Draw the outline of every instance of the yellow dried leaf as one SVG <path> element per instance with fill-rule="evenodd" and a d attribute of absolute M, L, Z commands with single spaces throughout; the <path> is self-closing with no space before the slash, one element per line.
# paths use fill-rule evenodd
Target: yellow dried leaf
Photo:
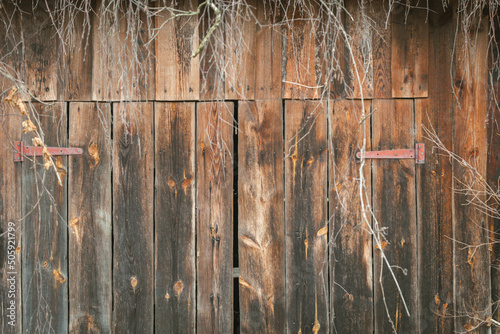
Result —
<path fill-rule="evenodd" d="M 4 100 L 6 102 L 14 103 L 13 98 L 15 94 L 17 91 L 17 87 L 13 86 L 10 91 L 8 95 Z"/>
<path fill-rule="evenodd" d="M 463 326 L 466 331 L 470 331 L 473 330 L 474 326 L 470 323 L 468 323 Z"/>
<path fill-rule="evenodd" d="M 376 245 L 376 249 L 383 249 L 387 246 L 387 242 L 385 241 L 381 241 L 383 242 L 379 242 L 381 243 Z"/>
<path fill-rule="evenodd" d="M 49 160 L 45 162 L 44 167 L 47 169 L 45 170 L 49 170 L 51 166 L 52 168 L 53 164 L 51 160 Z"/>
<path fill-rule="evenodd" d="M 18 99 L 16 103 L 17 107 L 19 108 L 20 112 L 21 115 L 26 116 L 27 114 L 26 108 L 25 105 L 21 99 Z"/>
<path fill-rule="evenodd" d="M 33 122 L 31 120 L 27 119 L 22 124 L 23 129 L 23 133 L 29 133 L 35 131 L 37 128 Z"/>
<path fill-rule="evenodd" d="M 43 142 L 39 137 L 35 137 L 34 136 L 33 141 L 34 146 L 44 146 Z"/>

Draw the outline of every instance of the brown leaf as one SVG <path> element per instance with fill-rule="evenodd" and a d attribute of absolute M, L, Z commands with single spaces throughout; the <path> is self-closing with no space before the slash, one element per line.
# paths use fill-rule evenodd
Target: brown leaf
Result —
<path fill-rule="evenodd" d="M 470 331 L 473 330 L 474 326 L 470 323 L 468 323 L 463 326 L 466 331 Z"/>
<path fill-rule="evenodd" d="M 23 133 L 29 133 L 35 131 L 37 128 L 33 122 L 31 120 L 27 119 L 22 124 L 23 129 Z"/>
<path fill-rule="evenodd" d="M 35 146 L 44 146 L 44 144 L 42 140 L 38 137 L 34 137 L 33 140 L 34 147 Z"/>
<path fill-rule="evenodd" d="M 375 248 L 378 249 L 383 249 L 387 246 L 387 242 L 386 241 L 382 241 L 382 242 L 379 243 L 381 244 L 376 244 Z"/>

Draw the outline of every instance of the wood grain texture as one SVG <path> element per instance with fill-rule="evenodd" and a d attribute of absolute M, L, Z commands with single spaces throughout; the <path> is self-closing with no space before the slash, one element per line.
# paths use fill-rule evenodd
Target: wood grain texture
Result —
<path fill-rule="evenodd" d="M 285 105 L 285 191 L 286 289 L 286 314 L 287 332 L 292 333 L 302 332 L 329 333 L 328 272 L 328 233 L 324 233 L 327 228 L 327 161 L 328 157 L 326 115 L 326 103 L 319 101 L 287 101 Z"/>
<path fill-rule="evenodd" d="M 318 29 L 318 20 L 314 19 L 319 7 L 316 2 L 306 3 L 299 4 L 305 8 L 299 9 L 298 1 L 290 1 L 285 11 L 284 18 L 285 22 L 283 30 L 284 38 L 283 45 L 285 49 L 283 51 L 284 56 L 282 68 L 282 76 L 283 80 L 282 91 L 282 97 L 286 99 L 318 99 L 321 95 L 322 89 L 321 76 L 317 71 L 317 65 L 319 65 L 319 59 L 316 53 L 316 33 Z"/>
<path fill-rule="evenodd" d="M 111 125 L 111 108 L 109 104 L 100 104 L 88 102 L 70 103 L 69 120 L 69 146 L 83 148 L 83 154 L 69 157 L 68 207 L 69 243 L 69 333 L 111 333 L 112 305 L 112 229 L 111 180 L 111 137 L 109 129 Z"/>
<path fill-rule="evenodd" d="M 225 78 L 225 99 L 230 99 L 253 100 L 255 97 L 256 70 L 256 43 L 257 23 L 255 19 L 257 3 L 262 1 L 256 0 L 247 0 L 247 8 L 243 10 L 239 5 L 228 12 L 225 22 L 226 63 Z"/>
<path fill-rule="evenodd" d="M 475 327 L 479 324 L 479 319 L 484 319 L 491 314 L 491 304 L 490 259 L 488 247 L 484 246 L 474 247 L 488 242 L 488 223 L 486 215 L 477 210 L 473 205 L 467 204 L 471 197 L 460 191 L 464 188 L 464 184 L 472 184 L 472 189 L 476 187 L 472 182 L 472 175 L 455 160 L 453 166 L 454 179 L 453 183 L 454 199 L 453 221 L 454 227 L 454 262 L 455 266 L 454 281 L 456 303 L 454 309 L 456 314 L 474 314 L 476 319 L 472 319 L 468 317 L 455 317 L 455 330 L 463 330 L 470 326 Z M 479 17 L 473 21 L 470 32 L 459 28 L 456 39 L 455 64 L 453 81 L 454 95 L 454 123 L 453 152 L 462 158 L 475 168 L 480 175 L 486 175 L 487 149 L 486 135 L 487 131 L 485 123 L 487 112 L 486 98 L 487 94 L 487 55 L 488 35 L 487 20 L 484 16 L 479 23 Z M 490 330 L 485 324 L 475 330 L 476 333 L 486 333 Z"/>
<path fill-rule="evenodd" d="M 232 103 L 216 103 L 206 102 L 197 104 L 197 134 L 196 157 L 197 165 L 196 169 L 197 191 L 197 289 L 197 333 L 228 333 L 233 331 L 233 163 L 233 139 L 232 135 L 233 113 L 234 107 Z"/>
<path fill-rule="evenodd" d="M 283 117 L 280 99 L 279 100 L 240 102 L 238 119 L 239 129 L 238 152 L 242 152 L 238 167 L 238 215 L 238 239 L 240 306 L 240 324 L 242 333 L 282 333 L 285 329 L 285 268 L 283 168 Z"/>
<path fill-rule="evenodd" d="M 360 99 L 361 98 L 366 99 L 373 98 L 373 59 L 371 21 L 367 13 L 361 9 L 359 2 L 356 0 L 348 0 L 345 5 L 347 10 L 350 14 L 349 18 L 345 20 L 345 26 L 346 32 L 350 37 L 349 43 L 346 52 L 346 95 L 350 98 Z"/>
<path fill-rule="evenodd" d="M 190 16 L 182 16 L 174 18 L 170 12 L 164 10 L 155 17 L 155 28 L 159 29 L 155 44 L 156 48 L 156 100 L 198 100 L 200 87 L 199 64 L 200 57 L 192 57 L 193 52 L 198 48 L 199 41 L 198 30 L 198 15 Z M 196 1 L 188 0 L 181 0 L 173 8 L 184 11 L 195 11 L 198 6 Z"/>
<path fill-rule="evenodd" d="M 490 78 L 492 86 L 489 97 L 488 112 L 488 134 L 487 139 L 488 149 L 487 172 L 487 179 L 490 186 L 498 191 L 500 182 L 500 106 L 498 102 L 500 101 L 500 81 L 498 77 L 495 73 L 500 73 L 500 68 L 494 67 L 490 65 Z M 491 253 L 491 266 L 492 300 L 494 302 L 500 301 L 500 217 L 489 217 L 490 235 L 491 241 L 497 241 L 492 245 L 493 249 Z M 500 309 L 496 309 L 491 317 L 500 322 Z M 500 28 L 496 25 L 496 37 L 500 39 Z M 500 203 L 493 204 L 500 214 Z M 495 50 L 494 57 L 498 57 L 498 50 Z"/>
<path fill-rule="evenodd" d="M 155 331 L 159 333 L 194 333 L 196 329 L 196 309 L 195 200 L 195 103 L 166 103 L 156 102 L 155 110 L 155 247 Z"/>
<path fill-rule="evenodd" d="M 376 159 L 372 162 L 373 170 L 373 201 L 374 215 L 377 221 L 374 221 L 374 231 L 385 229 L 383 234 L 379 233 L 381 244 L 374 244 L 375 300 L 375 331 L 381 333 L 393 332 L 393 327 L 399 333 L 418 333 L 418 322 L 419 316 L 417 306 L 418 295 L 417 286 L 417 246 L 416 213 L 415 174 L 415 162 L 411 159 L 398 160 L 388 159 L 380 160 Z M 373 110 L 372 131 L 372 150 L 408 149 L 414 148 L 414 127 L 413 100 L 374 100 L 372 106 Z M 382 260 L 381 248 L 384 251 L 395 275 L 409 310 L 410 316 L 407 315 L 402 299 L 386 264 Z M 389 322 L 386 306 L 393 324 Z"/>
<path fill-rule="evenodd" d="M 256 38 L 255 51 L 256 55 L 255 64 L 255 99 L 281 99 L 281 84 L 282 46 L 282 34 L 280 24 L 282 21 L 283 14 L 281 9 L 278 5 L 270 3 L 268 4 L 262 1 L 256 1 L 256 16 L 258 24 L 256 30 Z"/>
<path fill-rule="evenodd" d="M 119 333 L 130 332 L 153 333 L 154 301 L 153 234 L 153 169 L 154 165 L 153 132 L 153 103 L 115 103 L 113 107 L 113 297 L 113 332 Z"/>
<path fill-rule="evenodd" d="M 418 235 L 418 265 L 420 330 L 425 333 L 454 333 L 452 313 L 454 308 L 453 287 L 453 242 L 449 237 L 453 235 L 452 214 L 452 166 L 449 159 L 436 149 L 423 127 L 435 133 L 447 148 L 452 148 L 453 112 L 453 97 L 451 87 L 450 65 L 452 67 L 452 53 L 455 25 L 452 19 L 452 7 L 444 11 L 440 3 L 434 3 L 429 14 L 429 99 L 415 99 L 416 141 L 426 144 L 426 162 L 416 168 Z"/>
<path fill-rule="evenodd" d="M 152 37 L 148 33 L 148 25 L 147 18 L 144 12 L 134 7 L 133 3 L 112 4 L 116 7 L 104 11 L 103 7 L 108 5 L 107 1 L 97 0 L 97 14 L 93 21 L 93 47 L 92 100 L 103 101 L 146 100 L 155 98 L 155 63 L 153 55 L 155 48 L 154 41 L 149 42 Z"/>
<path fill-rule="evenodd" d="M 224 17 L 222 16 L 218 28 L 214 30 L 207 42 L 203 50 L 201 50 L 199 55 L 200 59 L 200 100 L 220 100 L 224 99 L 225 92 L 224 77 L 225 57 L 224 34 Z M 216 13 L 210 9 L 205 9 L 198 25 L 200 38 L 203 39 L 206 35 L 211 26 L 216 22 Z"/>
<path fill-rule="evenodd" d="M 21 165 L 13 161 L 13 147 L 11 143 L 21 139 L 22 119 L 11 106 L 4 102 L 0 107 L 0 143 L 0 157 L 0 176 L 0 221 L 0 303 L 2 320 L 0 324 L 0 333 L 15 334 L 22 332 L 21 264 L 21 233 L 22 229 L 21 214 L 21 198 L 22 174 Z"/>
<path fill-rule="evenodd" d="M 48 11 L 46 6 L 46 2 L 40 3 L 35 7 L 31 1 L 23 1 L 20 5 L 22 12 L 21 26 L 24 39 L 25 50 L 24 59 L 26 88 L 33 97 L 43 101 L 53 101 L 57 100 L 58 92 L 58 72 L 59 40 Z"/>
<path fill-rule="evenodd" d="M 59 185 L 56 174 L 53 168 L 46 170 L 43 166 L 43 157 L 37 158 L 26 158 L 22 164 L 22 224 L 23 228 L 21 249 L 22 255 L 23 327 L 23 333 L 49 332 L 62 333 L 68 330 L 68 280 L 67 247 L 68 243 L 67 232 L 67 184 L 66 176 L 67 157 L 60 157 L 54 158 L 63 182 L 63 186 Z M 67 146 L 67 126 L 66 103 L 56 103 L 52 105 L 42 105 L 36 102 L 33 106 L 39 114 L 40 125 L 45 134 L 43 140 L 47 146 Z M 32 133 L 23 135 L 23 140 L 27 145 L 32 146 Z"/>
<path fill-rule="evenodd" d="M 387 18 L 388 13 L 387 2 L 383 0 L 376 0 L 371 2 L 370 12 L 370 16 L 372 19 L 373 28 L 376 32 L 372 34 L 372 38 L 373 48 L 372 52 L 373 56 L 373 97 L 379 99 L 392 98 L 392 70 L 391 65 L 392 47 L 392 37 L 391 20 Z"/>
<path fill-rule="evenodd" d="M 391 13 L 391 28 L 392 32 L 391 49 L 392 98 L 428 97 L 428 47 L 429 43 L 428 38 L 428 30 L 427 11 L 415 9 L 410 10 L 408 15 L 405 14 L 406 6 L 402 4 L 395 6 L 395 11 Z"/>
<path fill-rule="evenodd" d="M 64 28 L 69 30 L 68 33 L 71 37 L 64 50 L 61 63 L 62 71 L 62 80 L 58 99 L 68 101 L 90 101 L 92 97 L 93 52 L 94 40 L 94 34 L 93 30 L 97 26 L 94 24 L 95 16 L 91 10 L 95 10 L 95 5 L 96 1 L 92 0 L 82 7 L 89 12 L 81 11 L 76 11 L 76 15 L 71 12 L 75 8 L 63 11 L 66 16 L 73 14 L 72 21 Z M 99 41 L 94 42 L 99 44 Z"/>
<path fill-rule="evenodd" d="M 373 298 L 372 239 L 367 223 L 371 225 L 371 215 L 367 213 L 368 222 L 363 219 L 362 206 L 359 187 L 360 168 L 355 155 L 361 148 L 363 144 L 363 138 L 366 138 L 366 150 L 371 150 L 370 135 L 370 125 L 368 121 L 360 124 L 363 107 L 367 116 L 370 112 L 370 102 L 365 100 L 364 106 L 361 101 L 341 100 L 333 102 L 329 107 L 330 119 L 329 139 L 331 151 L 329 169 L 330 186 L 329 193 L 330 217 L 331 224 L 330 235 L 330 279 L 336 283 L 331 285 L 330 312 L 335 316 L 332 320 L 332 326 L 338 333 L 373 333 Z M 371 164 L 369 159 L 363 171 L 366 189 L 363 200 L 364 207 L 371 205 Z"/>
<path fill-rule="evenodd" d="M 0 11 L 0 61 L 6 65 L 2 65 L 2 67 L 12 78 L 23 79 L 24 77 L 24 55 L 23 44 L 18 42 L 22 39 L 21 14 L 12 3 L 2 3 L 2 7 Z M 7 78 L 3 73 L 0 77 L 0 100 L 4 99 L 4 94 L 8 94 L 7 90 L 15 84 L 10 78 Z"/>

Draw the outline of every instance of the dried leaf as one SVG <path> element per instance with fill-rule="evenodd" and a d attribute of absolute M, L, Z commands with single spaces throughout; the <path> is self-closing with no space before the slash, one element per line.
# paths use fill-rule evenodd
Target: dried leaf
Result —
<path fill-rule="evenodd" d="M 49 160 L 45 162 L 44 166 L 46 170 L 49 170 L 51 166 L 52 168 L 53 164 L 51 160 Z"/>
<path fill-rule="evenodd" d="M 34 136 L 33 141 L 34 146 L 44 146 L 43 142 L 39 137 L 35 137 Z"/>
<path fill-rule="evenodd" d="M 13 104 L 14 104 L 13 98 L 17 91 L 17 87 L 13 86 L 10 91 L 8 95 L 4 100 L 5 102 L 9 102 Z"/>
<path fill-rule="evenodd" d="M 470 323 L 468 323 L 463 326 L 466 331 L 470 331 L 474 329 L 474 326 Z"/>
<path fill-rule="evenodd" d="M 378 249 L 383 249 L 387 246 L 387 242 L 386 241 L 382 241 L 382 242 L 379 243 L 381 244 L 377 244 L 375 248 Z"/>
<path fill-rule="evenodd" d="M 16 104 L 19 109 L 21 115 L 26 116 L 27 114 L 26 108 L 24 102 L 20 99 L 18 99 L 16 103 Z"/>
<path fill-rule="evenodd" d="M 31 120 L 27 119 L 22 124 L 23 129 L 23 133 L 29 133 L 35 131 L 37 128 L 33 122 Z"/>

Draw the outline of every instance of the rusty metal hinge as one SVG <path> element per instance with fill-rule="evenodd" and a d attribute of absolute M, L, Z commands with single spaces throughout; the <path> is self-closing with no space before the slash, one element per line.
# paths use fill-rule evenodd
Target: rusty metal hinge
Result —
<path fill-rule="evenodd" d="M 14 143 L 16 150 L 14 153 L 14 162 L 21 162 L 24 160 L 24 156 L 43 156 L 43 147 L 36 147 L 24 146 L 24 141 L 17 141 Z M 51 147 L 47 147 L 48 152 L 53 156 L 70 155 L 79 155 L 84 151 L 80 148 L 71 148 Z"/>
<path fill-rule="evenodd" d="M 415 149 L 386 150 L 382 151 L 369 151 L 365 152 L 364 157 L 366 159 L 415 159 L 416 164 L 425 164 L 425 143 L 415 143 Z M 357 152 L 356 156 L 359 160 L 361 157 L 361 152 Z"/>

